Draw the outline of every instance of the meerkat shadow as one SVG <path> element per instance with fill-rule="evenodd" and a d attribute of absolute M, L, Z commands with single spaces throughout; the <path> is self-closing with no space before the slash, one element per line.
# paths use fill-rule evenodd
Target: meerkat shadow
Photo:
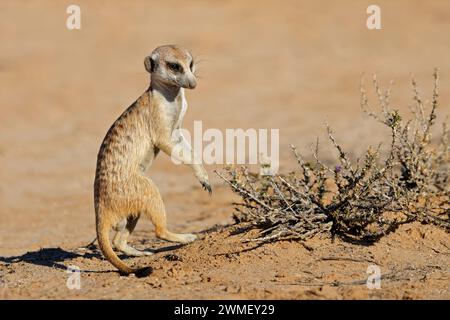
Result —
<path fill-rule="evenodd" d="M 236 225 L 236 223 L 229 223 L 225 224 L 216 224 L 212 226 L 194 233 L 199 236 L 199 239 L 197 240 L 202 240 L 206 234 L 214 232 L 219 232 L 227 229 Z"/>
<path fill-rule="evenodd" d="M 157 253 L 163 252 L 172 251 L 179 249 L 187 245 L 188 244 L 177 243 L 179 244 L 175 244 L 162 247 L 153 249 L 146 249 L 145 251 L 151 252 L 156 254 Z"/>
<path fill-rule="evenodd" d="M 23 262 L 35 265 L 58 269 L 66 271 L 71 267 L 62 263 L 68 261 L 81 257 L 89 259 L 94 257 L 101 258 L 101 255 L 98 253 L 90 253 L 80 254 L 75 252 L 67 251 L 61 248 L 57 247 L 55 248 L 42 248 L 36 251 L 31 251 L 26 253 L 22 255 L 16 256 L 4 257 L 0 256 L 0 262 L 2 262 L 11 265 Z M 86 272 L 105 273 L 114 272 L 114 270 L 102 271 L 80 270 L 80 272 Z"/>

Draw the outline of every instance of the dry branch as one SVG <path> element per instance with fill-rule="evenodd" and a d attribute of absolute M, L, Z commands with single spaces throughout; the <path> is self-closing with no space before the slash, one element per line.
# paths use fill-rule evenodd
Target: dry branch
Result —
<path fill-rule="evenodd" d="M 450 215 L 449 186 L 450 156 L 449 133 L 444 122 L 442 137 L 439 141 L 432 143 L 431 129 L 435 123 L 439 100 L 438 73 L 437 68 L 434 73 L 434 86 L 431 101 L 428 103 L 421 98 L 416 80 L 412 79 L 414 108 L 412 108 L 413 120 L 405 122 L 398 111 L 391 106 L 390 99 L 392 81 L 387 91 L 383 92 L 376 76 L 372 77 L 374 89 L 381 112 L 372 111 L 363 82 L 360 89 L 362 110 L 368 115 L 384 125 L 390 130 L 390 141 L 387 155 L 381 159 L 380 146 L 376 148 L 368 147 L 366 153 L 359 159 L 352 161 L 327 123 L 328 138 L 337 152 L 337 160 L 339 164 L 332 168 L 325 165 L 319 156 L 319 141 L 312 150 L 314 163 L 307 162 L 302 154 L 292 147 L 292 151 L 300 169 L 285 175 L 263 176 L 250 173 L 246 167 L 227 167 L 224 173 L 216 172 L 241 198 L 241 202 L 235 204 L 236 211 L 234 218 L 237 223 L 245 222 L 260 230 L 259 236 L 247 241 L 267 242 L 288 239 L 304 240 L 322 232 L 330 232 L 345 239 L 358 242 L 373 242 L 397 228 L 400 224 L 416 221 L 424 223 L 432 223 L 450 231 Z"/>

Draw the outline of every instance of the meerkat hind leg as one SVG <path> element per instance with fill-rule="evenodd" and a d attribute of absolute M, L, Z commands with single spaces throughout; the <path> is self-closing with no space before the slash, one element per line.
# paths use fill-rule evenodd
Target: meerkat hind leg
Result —
<path fill-rule="evenodd" d="M 188 243 L 192 242 L 197 239 L 197 235 L 187 233 L 185 234 L 181 234 L 170 232 L 167 228 L 166 216 L 165 212 L 164 207 L 160 207 L 159 210 L 151 210 L 151 219 L 155 227 L 155 232 L 157 237 L 164 240 L 172 242 L 184 243 Z M 162 204 L 162 199 L 161 202 Z M 156 208 L 151 208 L 154 209 Z"/>
<path fill-rule="evenodd" d="M 153 253 L 149 251 L 144 251 L 138 250 L 134 248 L 127 243 L 129 235 L 132 233 L 138 221 L 139 216 L 131 216 L 126 219 L 124 219 L 115 226 L 115 229 L 117 232 L 113 240 L 114 247 L 118 250 L 130 256 L 141 256 L 152 255 Z"/>
<path fill-rule="evenodd" d="M 158 238 L 172 242 L 185 243 L 191 242 L 197 239 L 197 236 L 193 234 L 179 234 L 168 231 L 167 226 L 165 209 L 163 201 L 158 189 L 151 179 L 144 176 L 139 176 L 135 179 L 137 184 L 142 193 L 141 199 L 146 199 L 141 204 L 141 213 L 151 220 L 155 227 L 155 233 Z"/>

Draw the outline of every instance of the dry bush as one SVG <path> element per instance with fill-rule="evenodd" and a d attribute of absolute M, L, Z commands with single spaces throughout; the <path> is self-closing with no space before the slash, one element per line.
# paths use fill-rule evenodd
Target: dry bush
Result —
<path fill-rule="evenodd" d="M 250 241 L 273 241 L 287 239 L 304 240 L 318 233 L 325 232 L 356 242 L 373 242 L 397 228 L 400 224 L 415 221 L 435 224 L 450 231 L 449 175 L 450 151 L 448 140 L 449 135 L 445 123 L 441 139 L 433 143 L 431 137 L 431 129 L 435 123 L 438 104 L 438 70 L 434 71 L 434 87 L 431 101 L 428 103 L 421 99 L 416 81 L 412 79 L 414 106 L 412 110 L 413 120 L 405 121 L 390 103 L 390 87 L 383 93 L 375 75 L 372 80 L 380 111 L 375 113 L 369 104 L 363 82 L 361 84 L 361 107 L 364 112 L 384 125 L 390 130 L 391 136 L 386 156 L 381 157 L 380 146 L 376 148 L 369 147 L 363 157 L 352 161 L 336 139 L 331 129 L 327 124 L 328 137 L 337 152 L 337 160 L 339 164 L 333 167 L 328 166 L 319 158 L 319 145 L 318 140 L 312 151 L 314 160 L 309 162 L 292 146 L 292 151 L 298 163 L 299 170 L 283 175 L 263 176 L 252 173 L 245 167 L 227 167 L 223 173 L 216 172 L 241 198 L 241 202 L 235 204 L 235 221 L 244 224 L 249 228 L 259 228 L 261 233 Z"/>

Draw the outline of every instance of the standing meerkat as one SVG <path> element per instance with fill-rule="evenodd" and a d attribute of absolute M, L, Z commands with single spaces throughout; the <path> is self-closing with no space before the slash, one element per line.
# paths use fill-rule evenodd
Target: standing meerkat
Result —
<path fill-rule="evenodd" d="M 111 227 L 117 232 L 112 240 L 115 249 L 131 256 L 139 256 L 153 254 L 146 251 L 140 251 L 128 245 L 126 241 L 134 229 L 141 215 L 150 219 L 155 227 L 155 233 L 158 238 L 174 242 L 187 243 L 195 240 L 196 236 L 192 234 L 176 234 L 167 229 L 165 208 L 160 194 L 154 182 L 143 174 L 160 150 L 175 159 L 192 167 L 197 178 L 205 189 L 212 193 L 207 173 L 188 142 L 179 130 L 187 108 L 184 88 L 194 89 L 197 83 L 193 58 L 189 51 L 177 45 L 167 45 L 156 48 L 144 61 L 145 68 L 151 75 L 150 86 L 114 123 L 108 131 L 99 150 L 94 187 L 94 198 L 96 218 L 96 229 L 99 246 L 104 256 L 123 274 L 145 272 L 149 268 L 134 269 L 126 265 L 113 250 L 109 238 Z"/>

